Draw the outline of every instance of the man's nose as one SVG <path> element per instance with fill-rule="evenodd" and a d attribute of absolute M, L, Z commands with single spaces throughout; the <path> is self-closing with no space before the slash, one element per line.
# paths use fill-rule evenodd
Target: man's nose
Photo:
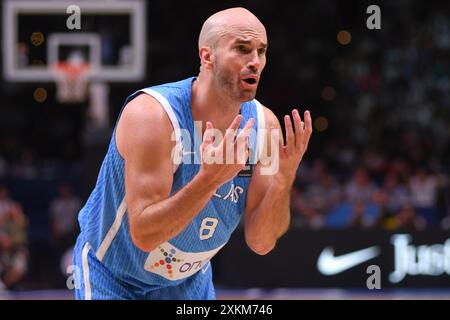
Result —
<path fill-rule="evenodd" d="M 251 55 L 251 57 L 248 63 L 247 67 L 253 71 L 253 72 L 257 72 L 260 66 L 260 58 L 259 58 L 257 50 L 254 50 Z"/>

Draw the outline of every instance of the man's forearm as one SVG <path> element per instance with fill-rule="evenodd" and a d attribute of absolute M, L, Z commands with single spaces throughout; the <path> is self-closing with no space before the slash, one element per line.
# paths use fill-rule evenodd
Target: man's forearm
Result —
<path fill-rule="evenodd" d="M 292 184 L 282 183 L 278 181 L 274 180 L 267 190 L 261 202 L 257 208 L 246 217 L 245 228 L 246 241 L 249 246 L 256 251 L 264 252 L 269 251 L 274 247 L 276 242 L 288 229 L 290 222 L 290 193 Z"/>
<path fill-rule="evenodd" d="M 205 177 L 198 173 L 193 180 L 173 195 L 168 198 L 153 204 L 147 207 L 140 213 L 136 216 L 136 230 L 132 230 L 133 240 L 143 251 L 151 251 L 159 245 L 171 239 L 180 233 L 204 207 L 218 188 Z"/>

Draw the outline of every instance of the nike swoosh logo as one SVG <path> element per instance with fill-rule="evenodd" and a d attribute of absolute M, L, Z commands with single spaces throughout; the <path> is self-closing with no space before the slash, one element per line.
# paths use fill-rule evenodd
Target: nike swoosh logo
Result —
<path fill-rule="evenodd" d="M 334 249 L 330 247 L 324 248 L 319 257 L 317 263 L 317 267 L 320 273 L 324 275 L 335 275 L 352 268 L 362 263 L 374 258 L 380 254 L 380 250 L 378 246 L 373 246 L 368 248 L 356 251 L 342 255 L 338 256 L 334 256 Z"/>
<path fill-rule="evenodd" d="M 208 269 L 210 265 L 210 261 L 209 261 L 206 267 L 202 269 L 201 270 L 204 275 Z"/>

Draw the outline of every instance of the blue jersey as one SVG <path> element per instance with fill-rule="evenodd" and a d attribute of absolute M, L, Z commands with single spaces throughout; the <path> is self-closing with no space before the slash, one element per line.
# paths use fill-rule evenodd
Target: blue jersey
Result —
<path fill-rule="evenodd" d="M 114 129 L 107 153 L 101 167 L 96 185 L 87 202 L 80 212 L 79 221 L 81 231 L 76 246 L 86 248 L 95 253 L 96 259 L 120 281 L 134 287 L 147 291 L 180 284 L 196 273 L 208 266 L 209 261 L 227 242 L 232 232 L 238 225 L 245 208 L 247 190 L 251 177 L 250 171 L 243 172 L 219 188 L 207 204 L 184 230 L 175 237 L 160 245 L 151 252 L 145 252 L 136 247 L 131 240 L 127 215 L 127 204 L 125 200 L 124 161 L 117 149 Z M 161 104 L 171 121 L 181 161 L 173 161 L 173 182 L 171 194 L 175 193 L 192 180 L 201 167 L 199 161 L 201 138 L 192 116 L 190 103 L 192 84 L 195 78 L 189 78 L 181 81 L 147 88 L 139 91 L 128 97 L 124 106 L 140 94 L 150 94 Z M 254 100 L 242 104 L 240 112 L 243 117 L 241 129 L 250 118 L 255 118 L 254 133 L 250 137 L 250 145 L 252 162 L 256 162 L 258 151 L 263 139 L 264 116 L 261 104 Z"/>

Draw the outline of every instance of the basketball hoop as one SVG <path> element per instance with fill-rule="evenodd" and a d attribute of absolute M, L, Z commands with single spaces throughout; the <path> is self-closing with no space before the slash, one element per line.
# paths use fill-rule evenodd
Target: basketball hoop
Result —
<path fill-rule="evenodd" d="M 60 103 L 81 103 L 86 100 L 87 90 L 88 74 L 91 66 L 87 63 L 81 63 L 59 62 L 54 65 L 52 69 L 57 86 L 57 101 Z"/>

